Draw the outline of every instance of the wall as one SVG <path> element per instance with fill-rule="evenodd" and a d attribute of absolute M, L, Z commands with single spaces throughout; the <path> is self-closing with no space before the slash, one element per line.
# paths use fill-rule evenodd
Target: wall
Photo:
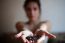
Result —
<path fill-rule="evenodd" d="M 16 32 L 15 23 L 18 21 L 28 20 L 26 18 L 25 20 L 24 13 L 22 5 L 23 7 L 23 0 L 1 0 L 1 30 L 0 28 L 1 32 L 0 33 L 7 32 Z"/>
<path fill-rule="evenodd" d="M 24 21 L 24 22 L 28 20 L 26 19 L 24 11 L 22 5 L 23 7 L 24 0 L 1 0 L 1 16 L 0 25 L 1 23 L 0 33 L 9 32 L 16 32 L 15 23 L 18 21 Z M 41 0 L 42 8 L 42 12 L 41 21 L 46 20 L 44 19 L 49 19 L 52 23 L 52 30 L 50 31 L 55 32 L 64 32 L 65 31 L 64 27 L 65 29 L 65 22 L 64 24 L 65 20 L 64 17 L 65 19 L 64 15 L 65 17 L 65 0 Z"/>
<path fill-rule="evenodd" d="M 42 21 L 44 17 L 44 19 L 46 19 L 50 20 L 52 23 L 52 27 L 51 31 L 54 32 L 65 32 L 65 0 L 41 0 L 42 4 Z"/>

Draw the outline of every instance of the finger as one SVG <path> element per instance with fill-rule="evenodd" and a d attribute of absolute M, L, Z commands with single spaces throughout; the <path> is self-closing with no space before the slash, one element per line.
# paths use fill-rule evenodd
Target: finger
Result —
<path fill-rule="evenodd" d="M 31 42 L 26 39 L 26 42 L 29 43 Z"/>
<path fill-rule="evenodd" d="M 30 40 L 30 43 L 32 43 L 34 42 Z"/>
<path fill-rule="evenodd" d="M 55 35 L 51 35 L 55 38 L 57 37 Z"/>

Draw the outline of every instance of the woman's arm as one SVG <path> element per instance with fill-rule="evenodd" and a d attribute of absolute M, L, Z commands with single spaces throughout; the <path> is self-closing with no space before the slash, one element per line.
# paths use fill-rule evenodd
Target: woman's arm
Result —
<path fill-rule="evenodd" d="M 17 39 L 21 39 L 21 41 L 23 41 L 24 43 L 28 42 L 26 43 L 30 43 L 30 41 L 29 41 L 25 38 L 29 35 L 33 35 L 30 31 L 29 32 L 25 26 L 24 26 L 23 22 L 17 22 L 16 24 L 16 28 L 18 32 L 19 33 L 15 35 L 16 40 Z"/>
<path fill-rule="evenodd" d="M 43 32 L 44 35 L 44 32 L 47 37 L 48 35 L 48 38 L 56 38 L 56 36 L 50 33 L 51 26 L 51 22 L 50 21 L 46 21 L 46 23 L 42 23 L 41 27 L 40 28 Z"/>
<path fill-rule="evenodd" d="M 48 36 L 48 38 L 55 38 L 57 37 L 49 32 L 51 27 L 51 25 L 50 21 L 46 21 L 48 22 L 43 23 L 45 22 L 42 22 L 39 30 L 41 30 L 37 32 L 38 35 L 42 35 L 41 36 L 38 40 L 38 42 L 40 42 L 44 40 L 45 40 L 45 36 Z"/>
<path fill-rule="evenodd" d="M 49 37 L 47 38 L 56 38 L 56 36 L 50 33 L 51 28 L 52 26 L 50 21 L 48 21 L 45 23 L 47 27 L 47 31 L 44 31 L 45 35 Z"/>
<path fill-rule="evenodd" d="M 49 22 L 48 19 L 45 24 L 47 25 L 47 31 L 51 32 L 50 31 L 52 27 L 52 24 L 50 20 Z"/>
<path fill-rule="evenodd" d="M 22 31 L 24 27 L 24 23 L 21 21 L 20 21 L 16 23 L 16 28 L 18 33 Z"/>

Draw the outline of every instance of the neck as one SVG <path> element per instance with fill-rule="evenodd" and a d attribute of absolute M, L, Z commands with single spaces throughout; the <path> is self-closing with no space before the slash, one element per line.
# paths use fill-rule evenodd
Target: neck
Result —
<path fill-rule="evenodd" d="M 36 21 L 29 20 L 29 23 L 32 24 L 36 25 L 37 24 L 41 21 L 39 20 L 34 20 Z"/>

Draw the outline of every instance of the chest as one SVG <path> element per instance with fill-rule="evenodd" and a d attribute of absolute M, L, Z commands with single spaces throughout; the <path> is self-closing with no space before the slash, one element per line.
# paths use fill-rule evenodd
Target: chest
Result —
<path fill-rule="evenodd" d="M 38 28 L 38 26 L 36 25 L 28 25 L 24 26 L 29 30 L 32 31 L 32 32 L 37 30 Z"/>
<path fill-rule="evenodd" d="M 38 30 L 41 29 L 41 30 L 46 31 L 47 29 L 46 23 L 45 25 L 43 22 L 43 24 L 31 25 L 26 25 L 26 28 L 30 30 L 30 31 L 34 33 Z"/>

